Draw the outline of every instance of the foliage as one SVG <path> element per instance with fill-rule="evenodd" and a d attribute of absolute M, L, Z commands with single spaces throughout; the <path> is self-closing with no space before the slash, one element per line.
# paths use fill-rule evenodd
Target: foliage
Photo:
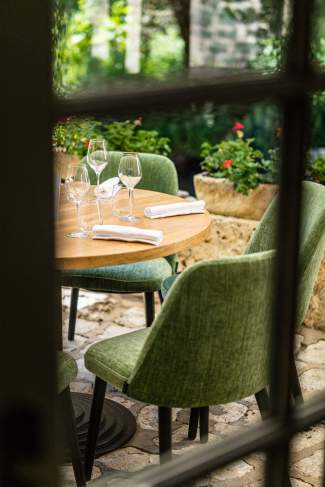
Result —
<path fill-rule="evenodd" d="M 324 157 L 319 157 L 313 160 L 311 158 L 308 163 L 306 172 L 307 178 L 312 180 L 318 183 L 323 184 L 325 185 L 325 157 L 323 156 Z"/>
<path fill-rule="evenodd" d="M 261 182 L 261 165 L 262 153 L 251 146 L 255 139 L 245 139 L 243 129 L 245 127 L 237 122 L 232 129 L 236 135 L 235 139 L 224 140 L 216 145 L 212 145 L 209 143 L 202 144 L 201 156 L 204 158 L 201 164 L 202 169 L 208 173 L 212 177 L 229 179 L 233 184 L 236 191 L 240 193 L 247 194 Z"/>
<path fill-rule="evenodd" d="M 56 125 L 53 134 L 53 145 L 56 147 L 63 147 L 68 154 L 75 154 L 82 157 L 87 153 L 88 144 L 90 139 L 95 138 L 104 138 L 107 142 L 108 150 L 132 151 L 150 153 L 155 153 L 163 155 L 168 155 L 171 150 L 169 145 L 170 141 L 167 137 L 161 137 L 157 131 L 153 130 L 145 130 L 141 128 L 141 118 L 133 122 L 129 121 L 121 122 L 112 122 L 98 121 L 91 119 L 79 119 L 71 118 Z"/>

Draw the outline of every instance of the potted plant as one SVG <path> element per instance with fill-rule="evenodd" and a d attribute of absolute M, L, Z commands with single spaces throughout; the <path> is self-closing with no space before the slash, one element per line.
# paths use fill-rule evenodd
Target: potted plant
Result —
<path fill-rule="evenodd" d="M 245 138 L 244 127 L 240 122 L 236 122 L 232 129 L 233 137 L 214 145 L 207 143 L 202 144 L 201 151 L 202 160 L 201 165 L 203 172 L 194 176 L 194 184 L 197 197 L 205 200 L 207 209 L 211 212 L 221 215 L 256 220 L 260 219 L 277 191 L 277 184 L 272 184 L 275 177 L 275 167 L 272 160 L 263 162 L 263 154 L 253 147 L 254 139 Z"/>

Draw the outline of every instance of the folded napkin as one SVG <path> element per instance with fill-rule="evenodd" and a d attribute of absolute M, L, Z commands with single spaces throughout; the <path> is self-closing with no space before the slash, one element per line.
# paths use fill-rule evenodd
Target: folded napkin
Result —
<path fill-rule="evenodd" d="M 146 229 L 135 227 L 119 225 L 95 225 L 93 228 L 93 239 L 121 240 L 130 242 L 135 241 L 156 245 L 160 244 L 163 238 L 163 233 L 158 230 L 154 230 Z"/>
<path fill-rule="evenodd" d="M 200 201 L 186 202 L 147 207 L 144 210 L 145 216 L 152 219 L 178 215 L 182 215 L 198 213 L 204 213 L 205 203 L 203 200 L 198 200 Z"/>
<path fill-rule="evenodd" d="M 113 177 L 100 184 L 99 186 L 95 188 L 95 194 L 97 197 L 104 198 L 110 198 L 116 194 L 118 192 L 119 188 L 119 178 L 117 177 Z"/>

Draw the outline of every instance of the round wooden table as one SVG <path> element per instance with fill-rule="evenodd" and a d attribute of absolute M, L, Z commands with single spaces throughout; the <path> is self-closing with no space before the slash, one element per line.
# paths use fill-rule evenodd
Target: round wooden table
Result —
<path fill-rule="evenodd" d="M 131 263 L 167 256 L 198 244 L 208 236 L 211 223 L 210 215 L 206 212 L 202 214 L 195 214 L 155 219 L 144 218 L 144 207 L 171 203 L 184 202 L 184 200 L 178 197 L 146 190 L 134 190 L 134 212 L 140 219 L 135 223 L 122 222 L 111 214 L 111 205 L 110 200 L 102 200 L 100 204 L 104 224 L 114 224 L 136 226 L 142 228 L 161 230 L 163 234 L 163 242 L 157 246 L 143 243 L 106 240 L 94 240 L 90 238 L 72 238 L 65 236 L 70 232 L 77 230 L 76 207 L 65 199 L 65 195 L 61 195 L 56 232 L 56 262 L 59 270 L 67 269 L 92 268 L 106 265 L 108 266 Z M 113 401 L 105 399 L 103 415 L 96 452 L 96 457 L 122 446 L 132 437 L 136 429 L 135 419 L 131 412 L 123 406 Z M 86 394 L 73 394 L 78 436 L 82 453 L 84 449 L 88 427 L 90 406 L 92 397 Z M 96 204 L 84 206 L 85 216 L 96 221 L 98 208 Z M 62 323 L 59 323 L 59 340 L 62 345 Z"/>
<path fill-rule="evenodd" d="M 104 224 L 128 225 L 157 230 L 161 230 L 164 236 L 161 244 L 157 246 L 143 243 L 101 240 L 93 240 L 89 238 L 70 238 L 65 235 L 77 229 L 76 212 L 75 206 L 67 201 L 62 196 L 59 214 L 57 230 L 56 263 L 59 269 L 90 268 L 108 265 L 126 264 L 170 255 L 200 243 L 208 236 L 210 227 L 210 217 L 209 213 L 186 215 L 155 219 L 146 218 L 143 211 L 146 206 L 183 202 L 185 201 L 178 197 L 146 190 L 134 190 L 134 213 L 141 219 L 135 223 L 122 222 L 117 218 L 112 216 L 110 201 L 103 200 L 101 204 Z M 92 205 L 89 212 L 96 212 L 96 206 Z"/>

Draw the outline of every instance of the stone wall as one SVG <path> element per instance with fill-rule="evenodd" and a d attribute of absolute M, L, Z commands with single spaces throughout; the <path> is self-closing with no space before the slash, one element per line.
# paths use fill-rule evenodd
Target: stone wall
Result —
<path fill-rule="evenodd" d="M 239 219 L 231 217 L 225 217 L 217 215 L 211 215 L 212 219 L 212 228 L 209 237 L 200 245 L 191 248 L 179 254 L 179 270 L 183 270 L 184 268 L 201 260 L 219 258 L 235 255 L 240 255 L 243 251 L 249 239 L 252 232 L 256 227 L 258 222 L 253 220 Z M 309 327 L 321 329 L 325 331 L 325 255 L 322 264 L 314 290 L 314 292 L 304 324 Z"/>

